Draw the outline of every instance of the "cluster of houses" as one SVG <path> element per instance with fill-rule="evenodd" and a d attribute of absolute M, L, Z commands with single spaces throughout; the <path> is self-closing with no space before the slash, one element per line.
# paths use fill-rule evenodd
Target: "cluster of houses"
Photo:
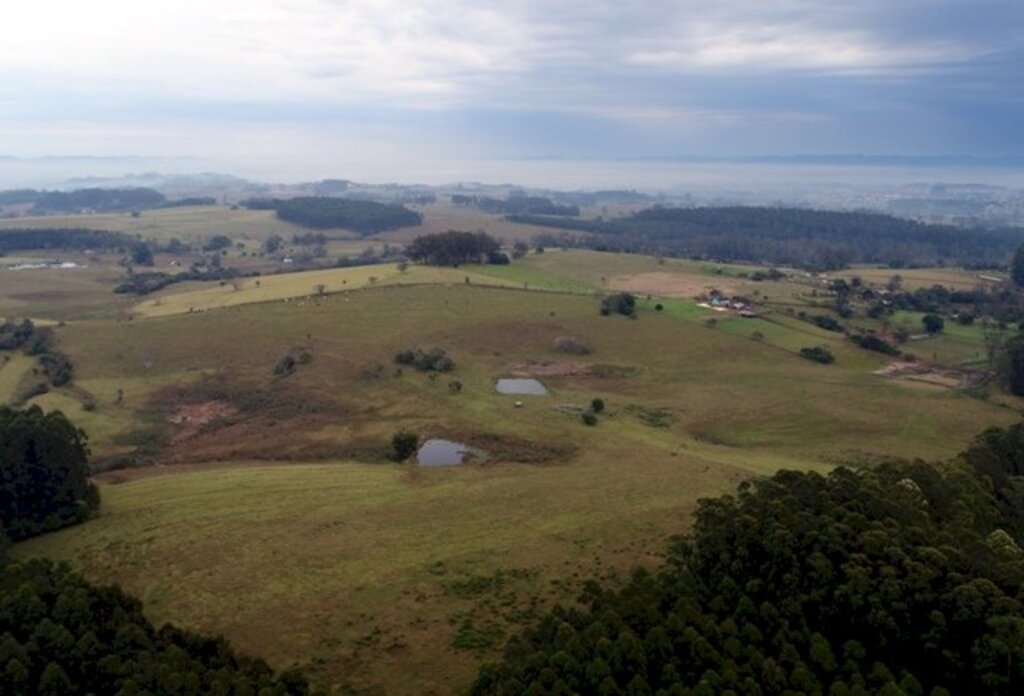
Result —
<path fill-rule="evenodd" d="M 698 306 L 706 307 L 720 312 L 731 311 L 737 313 L 740 317 L 751 318 L 758 316 L 753 307 L 752 302 L 747 298 L 740 296 L 735 296 L 729 297 L 717 290 L 713 289 L 707 293 L 698 297 Z"/>

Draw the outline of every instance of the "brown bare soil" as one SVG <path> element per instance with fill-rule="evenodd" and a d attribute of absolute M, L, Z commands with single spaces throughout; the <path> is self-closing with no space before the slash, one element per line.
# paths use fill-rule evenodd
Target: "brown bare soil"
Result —
<path fill-rule="evenodd" d="M 873 374 L 884 377 L 909 380 L 954 389 L 959 387 L 964 383 L 965 373 L 954 370 L 942 369 L 937 369 L 924 363 L 907 361 L 895 361 L 884 367 L 874 371 Z"/>
<path fill-rule="evenodd" d="M 533 377 L 571 376 L 591 375 L 591 367 L 587 365 L 571 361 L 528 360 L 524 362 L 509 364 L 503 371 L 507 376 L 528 378 Z"/>
<path fill-rule="evenodd" d="M 613 276 L 608 283 L 612 289 L 631 292 L 635 294 L 665 297 L 681 297 L 686 298 L 695 297 L 713 288 L 730 295 L 737 292 L 735 286 L 726 281 L 716 279 L 713 283 L 707 278 L 664 272 L 652 272 L 630 275 Z"/>
<path fill-rule="evenodd" d="M 168 418 L 168 422 L 174 425 L 180 426 L 180 430 L 172 437 L 170 443 L 174 445 L 195 438 L 203 428 L 215 422 L 229 418 L 237 414 L 237 409 L 230 404 L 222 401 L 206 401 L 200 403 L 190 404 L 181 406 Z"/>

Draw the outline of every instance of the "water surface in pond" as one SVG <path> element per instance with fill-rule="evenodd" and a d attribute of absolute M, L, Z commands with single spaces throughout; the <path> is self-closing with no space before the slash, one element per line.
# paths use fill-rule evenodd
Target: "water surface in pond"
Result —
<path fill-rule="evenodd" d="M 442 439 L 429 439 L 422 444 L 417 453 L 417 461 L 419 465 L 428 467 L 447 466 L 455 466 L 463 464 L 471 449 L 466 445 Z"/>
<path fill-rule="evenodd" d="M 497 380 L 496 389 L 499 393 L 506 394 L 531 395 L 544 395 L 548 394 L 548 389 L 540 381 L 530 378 L 503 378 Z"/>

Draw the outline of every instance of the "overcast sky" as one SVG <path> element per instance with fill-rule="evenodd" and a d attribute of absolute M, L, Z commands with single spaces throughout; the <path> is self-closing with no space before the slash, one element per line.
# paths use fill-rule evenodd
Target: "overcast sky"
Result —
<path fill-rule="evenodd" d="M 311 173 L 334 160 L 411 162 L 466 158 L 619 158 L 688 155 L 730 156 L 840 153 L 1024 155 L 1024 0 L 504 0 L 497 2 L 457 0 L 22 0 L 5 2 L 0 23 L 0 155 L 129 155 L 197 157 L 222 164 L 310 162 Z"/>

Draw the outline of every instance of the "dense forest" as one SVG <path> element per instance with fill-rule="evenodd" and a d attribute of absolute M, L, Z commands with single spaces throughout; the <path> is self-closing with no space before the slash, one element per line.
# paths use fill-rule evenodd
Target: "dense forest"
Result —
<path fill-rule="evenodd" d="M 100 230 L 77 228 L 42 228 L 38 229 L 0 229 L 0 252 L 19 250 L 77 250 L 124 249 L 137 241 L 128 235 Z"/>
<path fill-rule="evenodd" d="M 342 228 L 352 230 L 363 235 L 369 235 L 389 230 L 419 225 L 423 221 L 420 214 L 401 205 L 379 203 L 371 201 L 329 197 L 310 196 L 288 199 L 249 199 L 242 204 L 251 209 L 273 209 L 280 219 L 312 229 L 325 229 Z"/>
<path fill-rule="evenodd" d="M 70 191 L 42 191 L 31 189 L 8 190 L 0 192 L 0 205 L 32 204 L 32 213 L 76 213 L 85 211 L 102 212 L 122 212 L 152 208 L 164 205 L 167 201 L 164 195 L 155 190 L 146 188 L 86 188 Z"/>
<path fill-rule="evenodd" d="M 882 214 L 823 211 L 803 208 L 733 207 L 681 208 L 653 207 L 619 219 L 582 220 L 532 215 L 511 215 L 512 221 L 592 234 L 551 241 L 594 248 L 713 259 L 724 261 L 752 261 L 821 270 L 834 270 L 856 263 L 888 264 L 895 268 L 934 265 L 960 265 L 972 267 L 1005 266 L 1011 254 L 1024 240 L 1024 230 L 1015 228 L 981 229 L 925 224 Z"/>
<path fill-rule="evenodd" d="M 950 462 L 892 461 L 867 468 L 838 468 L 828 475 L 788 471 L 742 485 L 737 495 L 702 501 L 691 534 L 672 543 L 664 568 L 654 573 L 637 570 L 623 589 L 615 591 L 590 581 L 583 598 L 585 608 L 556 608 L 532 630 L 508 644 L 504 661 L 483 667 L 473 690 L 474 694 L 793 694 L 868 695 L 1014 694 L 1024 692 L 1024 426 L 986 430 L 963 455 Z"/>

